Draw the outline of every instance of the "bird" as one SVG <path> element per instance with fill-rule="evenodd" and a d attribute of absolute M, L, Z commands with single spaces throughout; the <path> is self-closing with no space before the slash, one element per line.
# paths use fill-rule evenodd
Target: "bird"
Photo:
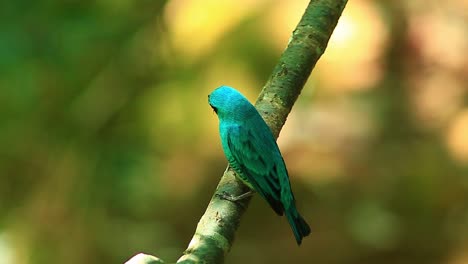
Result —
<path fill-rule="evenodd" d="M 227 86 L 219 86 L 208 95 L 208 103 L 219 118 L 219 131 L 222 148 L 230 166 L 236 173 L 239 179 L 246 185 L 265 199 L 273 210 L 280 216 L 285 215 L 290 225 L 298 245 L 302 244 L 302 239 L 310 234 L 311 230 L 307 223 L 297 210 L 286 166 L 281 153 L 271 130 L 254 106 L 249 102 L 247 98 L 234 88 Z"/>

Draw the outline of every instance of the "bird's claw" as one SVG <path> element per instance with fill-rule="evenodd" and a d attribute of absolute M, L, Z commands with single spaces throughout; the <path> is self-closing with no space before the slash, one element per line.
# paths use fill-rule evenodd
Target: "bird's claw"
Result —
<path fill-rule="evenodd" d="M 216 197 L 217 196 L 221 199 L 223 199 L 229 201 L 234 202 L 234 203 L 244 199 L 253 195 L 253 191 L 249 191 L 245 193 L 238 196 L 235 196 L 225 191 L 224 191 L 220 193 L 216 193 Z"/>

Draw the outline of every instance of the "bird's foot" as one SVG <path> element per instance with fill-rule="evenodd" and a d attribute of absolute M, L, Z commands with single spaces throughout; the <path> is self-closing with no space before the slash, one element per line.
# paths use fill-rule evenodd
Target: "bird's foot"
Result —
<path fill-rule="evenodd" d="M 253 195 L 254 193 L 253 191 L 249 191 L 245 193 L 238 196 L 235 196 L 228 193 L 224 191 L 225 192 L 219 193 L 216 194 L 219 198 L 233 202 L 237 202 L 244 199 L 249 197 Z"/>

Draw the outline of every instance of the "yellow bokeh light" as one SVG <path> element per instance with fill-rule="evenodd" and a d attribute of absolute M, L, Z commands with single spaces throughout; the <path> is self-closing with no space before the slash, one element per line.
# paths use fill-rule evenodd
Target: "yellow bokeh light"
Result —
<path fill-rule="evenodd" d="M 165 20 L 171 35 L 171 40 L 177 52 L 181 52 L 188 58 L 195 58 L 204 54 L 212 48 L 228 30 L 232 28 L 240 22 L 245 17 L 259 9 L 265 1 L 243 0 L 239 1 L 231 0 L 218 1 L 214 0 L 172 0 L 167 5 L 165 12 Z"/>
<path fill-rule="evenodd" d="M 317 77 L 329 91 L 335 92 L 365 89 L 372 87 L 382 76 L 382 58 L 385 44 L 388 38 L 388 31 L 384 24 L 383 19 L 374 3 L 370 1 L 362 0 L 349 2 L 330 39 L 327 49 L 316 67 Z"/>
<path fill-rule="evenodd" d="M 447 131 L 446 138 L 446 142 L 449 149 L 456 160 L 463 163 L 468 163 L 468 109 L 465 109 L 458 114 L 454 119 Z"/>

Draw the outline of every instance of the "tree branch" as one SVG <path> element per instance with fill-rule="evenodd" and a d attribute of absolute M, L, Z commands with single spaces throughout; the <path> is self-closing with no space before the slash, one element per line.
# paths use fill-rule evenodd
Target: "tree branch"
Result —
<path fill-rule="evenodd" d="M 277 137 L 312 70 L 318 60 L 325 50 L 330 37 L 346 4 L 347 0 L 311 0 L 301 20 L 293 33 L 287 48 L 282 55 L 272 74 L 260 94 L 256 102 L 256 107 L 271 129 L 276 138 Z M 240 195 L 250 190 L 236 178 L 234 172 L 228 168 L 221 179 L 205 213 L 200 220 L 194 235 L 187 249 L 177 263 L 223 263 L 225 256 L 231 247 L 241 218 L 250 202 L 250 198 L 244 199 L 235 203 L 219 198 L 219 194 L 228 193 L 234 196 Z M 134 264 L 146 264 L 151 263 L 144 260 L 130 263 Z"/>

